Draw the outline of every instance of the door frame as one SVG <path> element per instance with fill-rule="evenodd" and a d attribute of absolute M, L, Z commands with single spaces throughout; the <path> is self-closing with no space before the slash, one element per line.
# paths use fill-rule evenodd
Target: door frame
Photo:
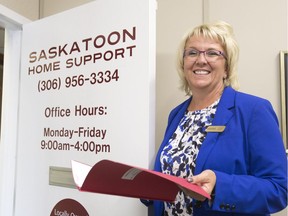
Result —
<path fill-rule="evenodd" d="M 23 24 L 31 22 L 30 20 L 5 7 L 0 4 L 0 26 L 5 28 L 4 56 L 3 73 L 3 83 L 2 104 L 2 108 L 0 150 L 0 215 L 14 215 L 15 184 L 16 175 L 17 145 L 18 121 L 19 94 L 20 76 L 20 64 L 21 48 L 22 28 Z"/>

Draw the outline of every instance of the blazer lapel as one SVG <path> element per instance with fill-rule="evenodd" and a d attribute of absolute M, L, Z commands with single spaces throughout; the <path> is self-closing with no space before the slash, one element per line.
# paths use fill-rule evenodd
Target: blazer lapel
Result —
<path fill-rule="evenodd" d="M 234 104 L 235 94 L 237 92 L 230 87 L 226 87 L 221 98 L 217 108 L 216 114 L 212 123 L 213 126 L 226 126 L 228 122 L 231 118 L 233 116 L 233 112 L 231 110 L 234 106 Z M 199 152 L 196 163 L 195 175 L 200 173 L 203 169 L 203 167 L 211 151 L 215 145 L 220 132 L 208 132 Z"/>

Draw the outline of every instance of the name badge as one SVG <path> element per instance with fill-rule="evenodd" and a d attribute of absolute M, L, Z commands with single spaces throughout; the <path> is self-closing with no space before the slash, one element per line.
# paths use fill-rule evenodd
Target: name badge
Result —
<path fill-rule="evenodd" d="M 223 132 L 225 130 L 226 126 L 208 126 L 206 130 L 206 132 Z"/>

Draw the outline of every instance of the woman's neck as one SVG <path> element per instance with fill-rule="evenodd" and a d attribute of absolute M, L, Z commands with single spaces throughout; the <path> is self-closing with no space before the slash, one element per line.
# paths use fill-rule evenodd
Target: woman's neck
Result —
<path fill-rule="evenodd" d="M 222 93 L 224 89 L 224 85 L 223 87 L 216 90 L 208 93 L 202 92 L 193 91 L 193 97 L 188 108 L 189 111 L 201 110 L 211 105 L 212 104 L 221 97 Z"/>

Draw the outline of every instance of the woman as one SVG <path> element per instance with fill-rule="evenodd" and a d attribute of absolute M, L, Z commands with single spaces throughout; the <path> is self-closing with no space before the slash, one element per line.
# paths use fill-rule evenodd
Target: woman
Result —
<path fill-rule="evenodd" d="M 174 203 L 154 201 L 155 216 L 170 215 L 198 215 L 267 215 L 281 210 L 287 206 L 287 161 L 283 142 L 279 130 L 277 118 L 270 103 L 264 99 L 236 91 L 238 87 L 237 74 L 238 46 L 234 38 L 231 26 L 223 21 L 212 24 L 205 24 L 197 27 L 186 35 L 181 43 L 178 62 L 178 67 L 183 89 L 191 97 L 171 111 L 165 135 L 156 157 L 155 170 L 168 174 L 185 178 L 192 183 L 200 185 L 204 190 L 212 196 L 212 200 L 201 200 L 188 192 L 179 192 Z"/>

